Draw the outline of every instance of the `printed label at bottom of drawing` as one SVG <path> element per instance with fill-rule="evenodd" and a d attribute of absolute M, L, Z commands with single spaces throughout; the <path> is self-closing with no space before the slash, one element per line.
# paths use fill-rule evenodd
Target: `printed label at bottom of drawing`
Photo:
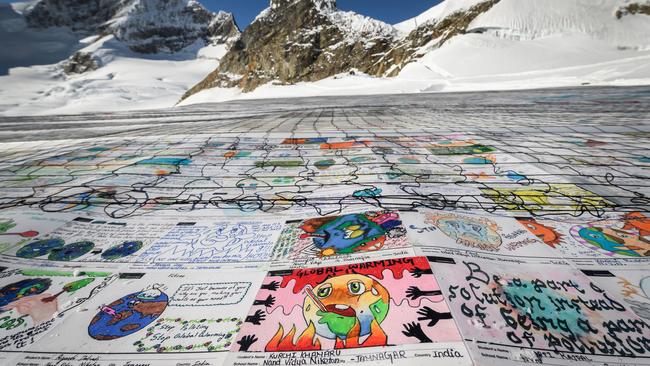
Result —
<path fill-rule="evenodd" d="M 223 366 L 237 365 L 258 366 L 281 365 L 324 365 L 337 364 L 409 366 L 429 366 L 433 365 L 442 366 L 468 366 L 473 364 L 466 348 L 462 342 L 440 343 L 410 344 L 390 347 L 374 348 L 339 349 L 332 350 L 272 352 L 263 353 L 255 352 L 248 353 L 244 352 L 234 352 L 229 354 Z"/>

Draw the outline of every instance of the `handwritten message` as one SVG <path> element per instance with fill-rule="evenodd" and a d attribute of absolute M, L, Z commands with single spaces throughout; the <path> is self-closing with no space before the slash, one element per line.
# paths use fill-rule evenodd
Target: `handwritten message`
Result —
<path fill-rule="evenodd" d="M 139 255 L 137 261 L 143 263 L 234 263 L 260 261 L 264 261 L 268 259 L 282 228 L 282 224 L 278 222 L 221 222 L 210 225 L 199 224 L 188 226 L 176 226 L 156 242 Z"/>
<path fill-rule="evenodd" d="M 153 326 L 149 327 L 144 337 L 133 344 L 138 352 L 154 352 L 158 353 L 165 352 L 214 352 L 227 351 L 231 344 L 242 323 L 241 319 L 235 318 L 201 319 L 164 318 L 157 321 Z"/>
<path fill-rule="evenodd" d="M 221 282 L 219 283 L 183 284 L 177 290 L 170 300 L 169 306 L 189 306 L 187 307 L 202 306 L 231 305 L 240 303 L 246 295 L 251 286 L 251 282 Z"/>
<path fill-rule="evenodd" d="M 466 334 L 480 341 L 553 352 L 563 352 L 590 355 L 637 357 L 650 355 L 650 326 L 626 308 L 623 303 L 576 270 L 555 267 L 552 272 L 542 270 L 536 271 L 526 270 L 512 266 L 505 268 L 465 261 L 450 278 L 454 278 L 448 287 L 450 305 L 454 308 L 460 317 L 459 323 Z"/>

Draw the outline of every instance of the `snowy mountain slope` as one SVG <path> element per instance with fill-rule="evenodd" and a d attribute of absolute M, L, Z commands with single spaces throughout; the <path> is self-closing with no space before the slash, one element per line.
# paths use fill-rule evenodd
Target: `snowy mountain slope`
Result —
<path fill-rule="evenodd" d="M 650 16 L 639 14 L 618 19 L 615 15 L 616 10 L 628 2 L 619 0 L 546 0 L 542 2 L 533 0 L 502 0 L 487 12 L 474 19 L 468 28 L 470 33 L 455 37 L 440 48 L 428 50 L 415 67 L 426 67 L 439 70 L 456 77 L 472 77 L 482 75 L 528 72 L 567 67 L 579 67 L 645 56 L 650 53 Z M 631 65 L 630 75 L 639 68 Z"/>
<path fill-rule="evenodd" d="M 145 58 L 129 49 L 112 36 L 108 36 L 81 51 L 92 52 L 103 66 L 96 70 L 77 75 L 66 75 L 59 64 L 12 69 L 9 76 L 0 77 L 0 111 L 5 115 L 64 114 L 97 111 L 105 112 L 172 107 L 185 91 L 218 65 L 218 58 L 225 53 L 225 45 L 189 48 L 172 58 L 167 55 L 153 55 Z"/>
<path fill-rule="evenodd" d="M 485 0 L 447 0 L 415 17 L 394 25 L 393 27 L 404 34 L 407 34 L 424 24 L 438 21 L 456 12 L 467 10 L 471 7 Z"/>
<path fill-rule="evenodd" d="M 244 94 L 240 88 L 216 88 L 204 90 L 178 104 L 183 106 L 201 103 L 210 103 L 234 100 L 345 95 L 373 95 L 410 93 L 515 90 L 541 88 L 572 87 L 584 85 L 618 86 L 635 85 L 650 85 L 650 53 L 627 58 L 618 58 L 612 61 L 553 68 L 549 67 L 531 71 L 527 71 L 469 75 L 459 74 L 453 75 L 444 69 L 438 69 L 418 63 L 409 64 L 397 77 L 378 78 L 362 74 L 350 75 L 345 73 L 314 82 L 302 82 L 291 86 L 266 84 L 251 92 Z M 516 53 L 525 54 L 528 49 L 518 49 Z M 527 68 L 517 65 L 521 71 Z"/>
<path fill-rule="evenodd" d="M 217 66 L 219 59 L 239 33 L 231 13 L 210 13 L 194 0 L 104 0 L 98 1 L 38 0 L 12 6 L 0 6 L 0 47 L 13 51 L 0 53 L 0 113 L 9 114 L 77 113 L 83 111 L 106 111 L 149 108 L 171 107 L 185 91 Z"/>
<path fill-rule="evenodd" d="M 446 23 L 459 24 L 454 19 L 462 19 L 468 11 L 486 0 L 447 0 L 419 16 L 414 19 L 395 25 L 403 40 L 416 35 L 430 40 L 411 52 L 416 56 L 402 58 L 407 63 L 399 65 L 400 57 L 394 57 L 395 50 L 401 51 L 405 42 L 397 40 L 397 46 L 386 54 L 383 59 L 396 66 L 394 78 L 374 78 L 364 74 L 350 75 L 344 72 L 312 83 L 301 82 L 291 86 L 265 85 L 249 93 L 244 93 L 235 88 L 217 88 L 205 90 L 183 102 L 187 104 L 206 101 L 327 94 L 362 94 L 441 91 L 507 89 L 585 85 L 629 85 L 650 84 L 650 16 L 638 11 L 624 13 L 620 10 L 634 2 L 623 0 L 499 0 L 469 22 L 465 28 L 441 44 L 440 39 L 428 33 Z"/>
<path fill-rule="evenodd" d="M 32 28 L 67 27 L 84 35 L 111 34 L 135 51 L 143 53 L 176 52 L 202 39 L 205 43 L 224 42 L 240 34 L 231 14 L 221 12 L 216 14 L 208 11 L 195 0 L 112 0 L 90 1 L 66 0 L 40 0 L 33 3 L 24 10 L 27 22 Z"/>
<path fill-rule="evenodd" d="M 224 12 L 214 14 L 208 11 L 195 1 L 179 0 L 137 0 L 120 10 L 108 23 L 105 31 L 115 35 L 117 39 L 121 40 L 133 50 L 144 53 L 177 52 L 197 41 L 202 40 L 207 43 L 224 43 L 240 34 L 234 22 L 232 15 Z"/>
<path fill-rule="evenodd" d="M 502 0 L 488 12 L 480 16 L 471 24 L 470 29 L 486 29 L 496 36 L 515 38 L 521 40 L 530 40 L 560 34 L 569 37 L 575 35 L 586 35 L 591 38 L 605 41 L 616 47 L 642 48 L 650 46 L 650 17 L 641 14 L 621 17 L 620 19 L 615 16 L 616 11 L 630 2 L 622 0 L 506 0 Z"/>

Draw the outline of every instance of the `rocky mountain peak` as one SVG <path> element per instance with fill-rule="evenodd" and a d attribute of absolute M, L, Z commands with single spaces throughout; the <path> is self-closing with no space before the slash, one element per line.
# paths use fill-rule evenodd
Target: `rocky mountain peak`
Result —
<path fill-rule="evenodd" d="M 212 73 L 201 83 L 188 92 L 188 96 L 199 90 L 216 86 L 231 87 L 239 87 L 246 91 L 252 90 L 263 84 L 270 82 L 290 84 L 302 81 L 313 81 L 355 69 L 367 71 L 371 66 L 390 45 L 397 33 L 393 27 L 380 21 L 351 12 L 338 11 L 335 0 L 272 0 L 269 7 L 244 31 L 239 39 L 222 59 L 219 68 Z"/>
<path fill-rule="evenodd" d="M 244 31 L 239 39 L 223 58 L 218 68 L 185 94 L 184 99 L 204 89 L 216 87 L 240 87 L 244 92 L 251 91 L 265 83 L 291 84 L 306 81 L 315 81 L 339 74 L 358 71 L 374 76 L 395 76 L 407 64 L 420 57 L 423 47 L 439 47 L 450 38 L 465 32 L 471 21 L 497 4 L 501 0 L 487 0 L 438 20 L 421 25 L 406 35 L 398 32 L 394 27 L 380 21 L 357 14 L 338 10 L 334 0 L 272 0 L 269 7 Z"/>
<path fill-rule="evenodd" d="M 331 11 L 336 9 L 336 0 L 270 0 L 270 10 L 281 10 L 300 2 L 311 3 L 316 9 L 321 10 Z"/>
<path fill-rule="evenodd" d="M 237 37 L 240 32 L 231 14 L 222 12 L 213 14 L 195 0 L 39 0 L 27 9 L 25 16 L 29 25 L 36 28 L 59 27 L 67 27 L 83 35 L 99 34 L 103 35 L 112 34 L 134 51 L 144 53 L 177 52 L 198 41 L 209 43 L 222 43 Z"/>

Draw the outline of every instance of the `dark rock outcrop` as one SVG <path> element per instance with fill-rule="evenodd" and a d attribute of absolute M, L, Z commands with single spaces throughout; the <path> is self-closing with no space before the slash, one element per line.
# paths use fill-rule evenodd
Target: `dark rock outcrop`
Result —
<path fill-rule="evenodd" d="M 67 27 L 77 32 L 85 33 L 89 35 L 97 33 L 109 20 L 116 16 L 118 12 L 128 4 L 129 0 L 42 0 L 37 2 L 28 8 L 25 14 L 25 18 L 29 26 L 36 28 L 61 27 Z"/>
<path fill-rule="evenodd" d="M 76 52 L 67 60 L 63 64 L 63 71 L 67 74 L 81 74 L 90 71 L 97 70 L 99 66 L 98 62 L 93 58 L 92 54 L 83 52 Z"/>
<path fill-rule="evenodd" d="M 618 9 L 615 13 L 616 18 L 620 20 L 623 16 L 639 14 L 650 15 L 650 2 L 645 3 L 631 3 L 625 6 Z"/>

